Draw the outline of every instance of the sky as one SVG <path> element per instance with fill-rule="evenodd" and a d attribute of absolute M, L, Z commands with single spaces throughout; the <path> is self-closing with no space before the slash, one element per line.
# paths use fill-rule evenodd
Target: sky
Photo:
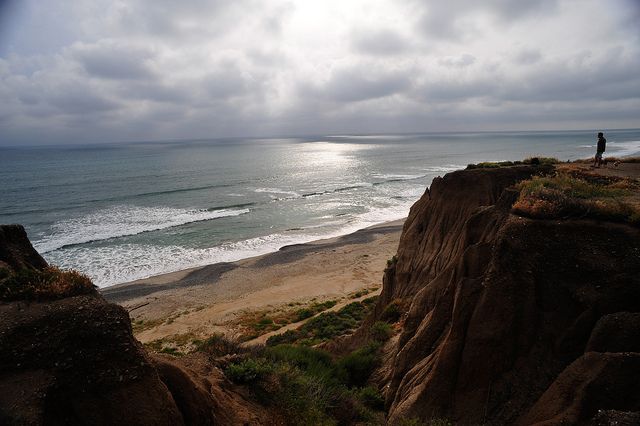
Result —
<path fill-rule="evenodd" d="M 0 0 L 0 145 L 187 139 L 254 136 L 504 130 L 640 128 L 640 0 L 447 0 L 267 0 Z"/>

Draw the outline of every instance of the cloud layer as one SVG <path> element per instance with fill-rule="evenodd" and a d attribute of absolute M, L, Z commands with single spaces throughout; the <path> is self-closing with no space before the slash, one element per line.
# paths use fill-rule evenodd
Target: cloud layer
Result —
<path fill-rule="evenodd" d="M 451 1 L 333 0 L 270 1 L 140 0 L 24 1 L 10 0 L 0 6 L 0 144 L 81 142 L 305 134 L 527 129 L 638 127 L 640 112 L 640 32 L 636 24 L 640 8 L 635 0 L 531 0 Z"/>

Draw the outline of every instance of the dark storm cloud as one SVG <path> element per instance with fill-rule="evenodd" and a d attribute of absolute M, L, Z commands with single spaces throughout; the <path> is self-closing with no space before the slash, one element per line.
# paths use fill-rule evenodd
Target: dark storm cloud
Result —
<path fill-rule="evenodd" d="M 189 101 L 191 94 L 183 87 L 165 84 L 160 81 L 139 81 L 121 85 L 116 88 L 119 97 L 127 99 L 145 100 L 164 103 L 185 103 Z"/>
<path fill-rule="evenodd" d="M 68 114 L 89 115 L 98 112 L 103 112 L 113 110 L 118 107 L 118 103 L 108 99 L 90 91 L 83 90 L 83 88 L 71 86 L 64 90 L 60 90 L 50 95 L 47 99 L 48 103 L 58 109 L 60 113 Z"/>
<path fill-rule="evenodd" d="M 513 61 L 516 63 L 524 65 L 530 65 L 534 64 L 538 62 L 542 59 L 542 53 L 537 49 L 524 49 L 517 52 L 514 56 Z"/>
<path fill-rule="evenodd" d="M 208 95 L 218 100 L 235 96 L 245 93 L 248 88 L 249 82 L 238 69 L 230 68 L 230 69 L 214 72 L 205 77 L 202 86 Z"/>
<path fill-rule="evenodd" d="M 92 45 L 77 45 L 72 48 L 72 54 L 89 74 L 95 77 L 110 79 L 148 79 L 154 77 L 146 62 L 153 56 L 151 51 L 147 49 L 133 48 L 129 46 L 119 45 L 109 42 Z"/>
<path fill-rule="evenodd" d="M 545 68 L 527 75 L 525 79 L 507 82 L 495 96 L 501 99 L 533 103 L 549 101 L 579 101 L 636 99 L 640 98 L 640 74 L 633 71 L 634 67 L 640 68 L 640 62 L 633 64 L 620 64 L 612 63 L 604 64 L 600 67 L 589 69 L 574 68 L 561 64 Z"/>
<path fill-rule="evenodd" d="M 422 101 L 429 102 L 442 102 L 447 103 L 481 97 L 490 97 L 494 95 L 499 91 L 500 83 L 493 79 L 483 78 L 485 79 L 475 79 L 466 81 L 459 79 L 452 79 L 434 80 L 425 84 L 413 94 L 420 96 Z"/>
<path fill-rule="evenodd" d="M 302 89 L 302 94 L 312 97 L 317 97 L 336 102 L 355 102 L 379 98 L 389 96 L 407 89 L 411 83 L 409 76 L 398 72 L 376 72 L 363 67 L 336 71 L 332 73 L 330 79 L 324 84 L 308 86 Z"/>
<path fill-rule="evenodd" d="M 483 13 L 497 20 L 496 25 L 511 25 L 517 20 L 533 16 L 543 16 L 553 14 L 557 6 L 557 0 L 489 0 L 480 2 L 471 0 L 449 0 L 445 2 L 435 0 L 417 1 L 419 18 L 417 22 L 418 28 L 431 37 L 459 40 L 477 31 L 472 22 L 468 22 L 469 15 Z"/>
<path fill-rule="evenodd" d="M 398 55 L 406 52 L 410 47 L 410 43 L 396 32 L 388 29 L 374 29 L 370 30 L 361 30 L 354 33 L 351 41 L 354 51 L 365 54 L 386 56 L 391 55 Z"/>
<path fill-rule="evenodd" d="M 121 30 L 135 34 L 147 34 L 172 42 L 178 39 L 187 38 L 191 39 L 212 34 L 219 34 L 233 26 L 239 14 L 251 9 L 254 0 L 236 0 L 232 1 L 218 0 L 157 0 L 153 1 L 143 0 L 130 0 L 115 11 L 114 21 Z M 214 19 L 205 19 L 208 17 L 214 17 Z"/>

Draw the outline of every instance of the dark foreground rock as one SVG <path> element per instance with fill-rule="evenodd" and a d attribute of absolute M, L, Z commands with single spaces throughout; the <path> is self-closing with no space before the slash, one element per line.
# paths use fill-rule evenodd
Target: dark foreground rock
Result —
<path fill-rule="evenodd" d="M 247 402 L 232 389 L 222 389 L 223 385 L 232 388 L 219 370 L 202 359 L 200 372 L 196 373 L 183 362 L 150 356 L 133 336 L 129 316 L 125 308 L 106 302 L 96 291 L 90 294 L 47 301 L 22 300 L 0 303 L 0 425 L 195 425 L 256 423 L 257 414 L 268 420 L 268 416 Z M 48 265 L 32 248 L 21 226 L 0 226 L 0 263 L 6 274 L 26 270 L 44 270 Z"/>

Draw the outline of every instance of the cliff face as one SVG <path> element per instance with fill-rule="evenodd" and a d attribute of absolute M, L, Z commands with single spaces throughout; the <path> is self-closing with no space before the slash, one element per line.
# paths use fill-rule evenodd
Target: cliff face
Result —
<path fill-rule="evenodd" d="M 107 302 L 93 289 L 81 295 L 51 299 L 0 301 L 0 414 L 0 425 L 42 424 L 57 425 L 172 425 L 241 424 L 268 417 L 260 408 L 245 401 L 232 390 L 222 388 L 229 385 L 221 371 L 197 355 L 186 361 L 150 356 L 133 336 L 129 315 L 124 308 Z M 46 270 L 48 264 L 34 251 L 21 225 L 0 226 L 0 285 L 7 275 L 22 271 L 33 273 Z"/>
<path fill-rule="evenodd" d="M 516 216 L 509 211 L 517 195 L 509 186 L 534 174 L 550 171 L 542 167 L 525 166 L 496 169 L 457 171 L 433 182 L 430 190 L 413 206 L 404 227 L 395 264 L 385 271 L 383 292 L 375 312 L 378 318 L 389 303 L 398 298 L 408 307 L 400 333 L 382 370 L 390 423 L 409 417 L 428 418 L 446 417 L 460 423 L 529 424 L 537 422 L 584 422 L 598 414 L 598 410 L 640 411 L 640 389 L 636 386 L 640 364 L 638 343 L 640 302 L 640 231 L 632 226 L 587 220 L 555 221 L 533 220 Z"/>

